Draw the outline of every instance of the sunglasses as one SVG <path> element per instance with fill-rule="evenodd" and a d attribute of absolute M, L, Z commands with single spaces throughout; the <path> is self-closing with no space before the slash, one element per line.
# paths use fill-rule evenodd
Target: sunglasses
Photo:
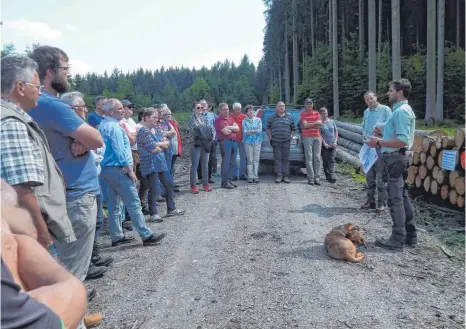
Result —
<path fill-rule="evenodd" d="M 196 107 L 196 109 L 202 109 L 202 107 Z"/>

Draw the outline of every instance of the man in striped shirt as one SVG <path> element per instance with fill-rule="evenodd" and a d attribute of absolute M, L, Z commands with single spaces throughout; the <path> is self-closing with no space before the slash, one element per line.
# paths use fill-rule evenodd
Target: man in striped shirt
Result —
<path fill-rule="evenodd" d="M 276 114 L 270 117 L 267 123 L 267 134 L 274 153 L 275 170 L 277 177 L 274 183 L 279 183 L 282 181 L 286 183 L 290 183 L 288 176 L 290 172 L 290 164 L 289 160 L 290 148 L 290 141 L 296 129 L 291 115 L 285 112 L 285 104 L 282 102 L 278 102 L 276 106 Z"/>
<path fill-rule="evenodd" d="M 321 154 L 321 134 L 320 130 L 322 123 L 319 112 L 313 109 L 313 102 L 311 98 L 307 98 L 305 101 L 305 111 L 300 113 L 300 125 L 302 129 L 302 140 L 306 162 L 306 168 L 308 183 L 310 185 L 320 185 L 320 172 L 321 162 L 320 158 Z"/>

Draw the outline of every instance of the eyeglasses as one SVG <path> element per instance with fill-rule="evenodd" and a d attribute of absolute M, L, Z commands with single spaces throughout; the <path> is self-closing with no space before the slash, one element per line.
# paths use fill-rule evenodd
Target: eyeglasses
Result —
<path fill-rule="evenodd" d="M 86 108 L 87 110 L 87 106 L 85 105 L 78 105 L 76 106 L 70 106 L 73 108 L 78 108 L 76 109 L 83 108 L 83 109 Z"/>
<path fill-rule="evenodd" d="M 202 109 L 202 107 L 196 107 L 196 109 Z"/>
<path fill-rule="evenodd" d="M 44 85 L 38 85 L 30 83 L 25 82 L 23 81 L 19 81 L 27 85 L 33 86 L 33 87 L 37 88 L 39 92 L 42 92 L 44 88 Z"/>

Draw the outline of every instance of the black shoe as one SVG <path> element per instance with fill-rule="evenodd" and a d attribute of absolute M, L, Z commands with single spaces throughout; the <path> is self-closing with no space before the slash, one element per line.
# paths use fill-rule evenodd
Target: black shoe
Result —
<path fill-rule="evenodd" d="M 130 243 L 134 241 L 134 237 L 128 237 L 124 236 L 123 238 L 117 241 L 112 242 L 112 247 L 115 247 L 121 245 L 121 244 L 125 244 Z"/>
<path fill-rule="evenodd" d="M 315 185 L 314 180 L 308 180 L 308 185 Z"/>
<path fill-rule="evenodd" d="M 231 185 L 235 188 L 239 187 L 238 186 L 237 184 L 230 181 L 229 184 L 230 182 L 230 186 Z"/>
<path fill-rule="evenodd" d="M 178 209 L 174 209 L 174 210 L 167 211 L 167 217 L 171 217 L 180 215 L 184 215 L 185 211 L 183 210 Z"/>
<path fill-rule="evenodd" d="M 406 237 L 405 243 L 407 246 L 414 247 L 416 246 L 418 242 L 417 237 L 418 236 L 414 236 L 412 237 Z"/>
<path fill-rule="evenodd" d="M 122 229 L 128 231 L 133 231 L 133 225 L 131 221 L 124 221 L 122 224 Z"/>
<path fill-rule="evenodd" d="M 288 184 L 291 183 L 290 179 L 286 176 L 283 177 L 283 182 Z"/>
<path fill-rule="evenodd" d="M 178 188 L 179 190 L 180 186 L 181 185 L 176 184 L 175 183 L 174 188 Z"/>
<path fill-rule="evenodd" d="M 315 185 L 320 186 L 321 184 L 319 180 L 316 180 L 314 181 Z"/>
<path fill-rule="evenodd" d="M 398 251 L 403 251 L 403 247 L 404 243 L 398 241 L 392 236 L 389 237 L 391 238 L 385 239 L 381 239 L 377 238 L 375 242 L 375 245 L 386 249 Z"/>
<path fill-rule="evenodd" d="M 174 192 L 177 192 L 175 193 L 180 192 L 180 188 L 178 187 L 174 187 Z"/>
<path fill-rule="evenodd" d="M 142 206 L 142 211 L 143 215 L 149 215 L 150 213 L 149 209 L 145 206 Z"/>
<path fill-rule="evenodd" d="M 213 184 L 216 182 L 211 178 L 209 178 L 208 182 L 209 184 Z"/>
<path fill-rule="evenodd" d="M 333 184 L 334 183 L 336 183 L 336 179 L 335 178 L 331 178 L 330 177 L 329 182 Z"/>
<path fill-rule="evenodd" d="M 245 175 L 242 175 L 238 178 L 241 180 L 245 180 L 246 182 L 247 178 Z"/>
<path fill-rule="evenodd" d="M 92 264 L 91 264 L 88 269 L 87 273 L 86 280 L 99 278 L 100 277 L 107 271 L 107 267 L 103 266 L 96 266 Z"/>
<path fill-rule="evenodd" d="M 366 201 L 366 203 L 361 206 L 361 209 L 376 209 L 376 205 L 375 202 Z"/>
<path fill-rule="evenodd" d="M 238 179 L 238 177 L 237 176 L 233 176 L 232 179 L 232 181 L 237 181 Z"/>
<path fill-rule="evenodd" d="M 152 245 L 156 244 L 162 240 L 166 235 L 165 233 L 158 234 L 160 235 L 153 234 L 149 237 L 143 240 L 143 245 L 146 246 Z"/>
<path fill-rule="evenodd" d="M 221 184 L 221 188 L 230 189 L 234 189 L 234 187 L 231 183 L 227 182 L 228 183 Z"/>
<path fill-rule="evenodd" d="M 92 301 L 96 296 L 96 289 L 93 288 L 87 291 L 87 296 L 88 302 Z"/>
<path fill-rule="evenodd" d="M 109 266 L 114 260 L 114 258 L 110 256 L 103 256 L 99 255 L 99 256 L 92 257 L 91 262 L 93 265 L 98 266 Z"/>
<path fill-rule="evenodd" d="M 254 179 L 254 183 L 259 183 L 259 179 Z"/>
<path fill-rule="evenodd" d="M 281 174 L 277 174 L 277 176 L 275 182 L 276 183 L 280 183 L 281 182 L 283 178 Z"/>
<path fill-rule="evenodd" d="M 157 196 L 156 202 L 160 202 L 161 203 L 166 201 L 166 199 L 165 198 L 161 196 Z"/>
<path fill-rule="evenodd" d="M 248 179 L 248 183 L 254 183 L 254 180 L 252 179 Z"/>

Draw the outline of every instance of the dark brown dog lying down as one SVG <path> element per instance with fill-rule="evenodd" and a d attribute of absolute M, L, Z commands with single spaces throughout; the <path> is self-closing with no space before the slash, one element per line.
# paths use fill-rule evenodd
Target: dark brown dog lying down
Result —
<path fill-rule="evenodd" d="M 357 252 L 356 247 L 360 245 L 365 245 L 365 239 L 358 227 L 350 223 L 335 227 L 326 235 L 325 242 L 325 247 L 329 256 L 334 259 L 338 260 L 342 260 L 355 263 L 362 261 L 365 257 L 363 253 Z"/>

